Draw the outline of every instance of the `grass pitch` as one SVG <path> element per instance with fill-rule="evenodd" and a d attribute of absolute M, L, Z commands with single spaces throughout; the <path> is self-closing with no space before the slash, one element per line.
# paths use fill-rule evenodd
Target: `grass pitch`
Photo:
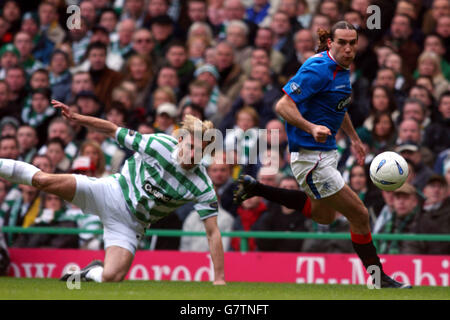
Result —
<path fill-rule="evenodd" d="M 208 282 L 156 281 L 126 281 L 119 283 L 105 283 L 101 284 L 89 282 L 80 282 L 80 289 L 68 289 L 66 283 L 53 279 L 32 279 L 0 277 L 0 299 L 7 300 L 107 300 L 113 299 L 118 300 L 450 300 L 450 287 L 417 287 L 407 290 L 388 289 L 376 290 L 369 290 L 366 286 L 354 285 L 327 285 L 275 283 L 252 283 L 230 282 L 225 286 L 214 286 Z"/>

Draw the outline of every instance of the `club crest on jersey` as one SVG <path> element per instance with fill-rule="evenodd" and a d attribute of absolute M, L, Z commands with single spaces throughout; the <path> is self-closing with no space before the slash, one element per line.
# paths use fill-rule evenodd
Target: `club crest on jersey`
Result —
<path fill-rule="evenodd" d="M 171 198 L 165 195 L 147 181 L 146 181 L 143 186 L 143 188 L 148 194 L 153 196 L 160 200 L 167 202 L 168 202 L 172 199 Z"/>
<path fill-rule="evenodd" d="M 349 96 L 340 100 L 336 108 L 338 112 L 339 111 L 342 111 L 351 101 L 351 95 L 349 95 Z"/>
<path fill-rule="evenodd" d="M 297 94 L 301 94 L 301 89 L 299 85 L 297 83 L 293 82 L 290 84 L 290 88 L 293 93 Z"/>
<path fill-rule="evenodd" d="M 129 135 L 131 136 L 135 135 L 135 131 L 133 130 L 129 130 Z"/>
<path fill-rule="evenodd" d="M 177 189 L 177 192 L 181 195 L 185 195 L 187 191 L 186 187 L 180 184 Z"/>

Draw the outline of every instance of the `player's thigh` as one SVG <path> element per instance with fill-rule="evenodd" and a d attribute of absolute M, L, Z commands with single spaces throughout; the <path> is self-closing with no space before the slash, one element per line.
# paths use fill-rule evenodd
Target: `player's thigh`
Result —
<path fill-rule="evenodd" d="M 322 200 L 330 207 L 334 209 L 342 214 L 348 219 L 351 224 L 368 225 L 369 221 L 368 212 L 362 201 L 360 199 L 351 189 L 348 185 L 344 185 L 342 189 L 336 193 Z"/>
<path fill-rule="evenodd" d="M 131 266 L 134 256 L 130 251 L 124 248 L 117 246 L 111 246 L 106 249 L 104 263 L 104 268 L 102 277 L 104 282 L 115 282 L 122 281 L 125 277 L 128 271 Z"/>
<path fill-rule="evenodd" d="M 32 184 L 40 190 L 49 193 L 56 195 L 61 198 L 67 201 L 71 202 L 75 196 L 76 188 L 76 180 L 74 175 L 70 174 L 51 174 L 40 171 L 33 176 Z"/>

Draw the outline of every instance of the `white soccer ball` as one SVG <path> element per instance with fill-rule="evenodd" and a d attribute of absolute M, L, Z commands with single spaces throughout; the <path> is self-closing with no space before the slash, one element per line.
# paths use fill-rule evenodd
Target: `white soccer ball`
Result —
<path fill-rule="evenodd" d="M 373 183 L 379 188 L 386 191 L 392 191 L 397 189 L 403 185 L 407 178 L 409 173 L 408 166 L 407 162 L 402 156 L 395 152 L 388 151 L 378 154 L 372 161 L 370 167 L 370 177 Z"/>

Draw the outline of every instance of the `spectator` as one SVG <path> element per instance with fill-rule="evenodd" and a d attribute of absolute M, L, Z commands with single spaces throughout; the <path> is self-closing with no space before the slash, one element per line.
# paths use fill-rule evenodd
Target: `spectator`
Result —
<path fill-rule="evenodd" d="M 450 81 L 450 66 L 449 61 L 446 60 L 446 48 L 443 40 L 441 36 L 435 33 L 427 35 L 424 42 L 424 52 L 433 52 L 440 57 L 441 63 L 441 69 L 443 74 L 447 81 Z M 417 69 L 414 74 L 416 77 L 418 74 Z"/>
<path fill-rule="evenodd" d="M 422 159 L 422 156 L 419 150 L 419 146 L 413 142 L 406 141 L 401 144 L 396 146 L 395 151 L 401 155 L 407 160 L 411 161 L 412 165 L 414 166 L 414 170 L 416 175 L 413 181 L 413 185 L 419 190 L 422 190 L 430 176 L 434 173 L 429 167 L 425 165 Z"/>
<path fill-rule="evenodd" d="M 172 41 L 177 40 L 173 33 L 175 29 L 173 20 L 166 14 L 157 16 L 153 17 L 150 21 L 150 30 L 155 40 L 155 52 L 156 56 L 165 57 L 167 52 L 168 46 Z M 156 1 L 162 1 L 158 0 Z"/>
<path fill-rule="evenodd" d="M 264 65 L 260 64 L 262 65 L 257 65 L 253 66 L 250 73 L 250 77 L 254 79 L 260 79 L 264 93 L 263 100 L 265 104 L 270 105 L 274 108 L 275 103 L 282 97 L 283 93 L 279 88 L 277 83 L 275 82 L 271 76 L 269 66 Z"/>
<path fill-rule="evenodd" d="M 43 35 L 56 45 L 60 44 L 64 39 L 65 35 L 66 35 L 64 30 L 61 26 L 58 21 L 58 16 L 57 7 L 52 2 L 48 1 L 44 1 L 39 5 L 38 10 L 38 14 L 39 28 Z"/>
<path fill-rule="evenodd" d="M 167 86 L 173 90 L 176 96 L 176 101 L 179 101 L 185 94 L 185 92 L 180 89 L 179 82 L 180 81 L 177 72 L 177 70 L 173 67 L 169 65 L 163 65 L 160 69 L 156 77 L 156 87 L 158 88 Z"/>
<path fill-rule="evenodd" d="M 25 105 L 22 111 L 22 118 L 23 123 L 27 124 L 35 128 L 38 134 L 39 141 L 39 145 L 41 145 L 46 141 L 47 137 L 47 128 L 52 120 L 56 115 L 56 110 L 50 105 L 51 97 L 51 90 L 47 88 L 39 88 L 32 91 L 31 106 Z"/>
<path fill-rule="evenodd" d="M 50 83 L 53 95 L 52 94 L 52 98 L 64 102 L 67 96 L 70 94 L 72 81 L 72 76 L 69 71 L 69 57 L 64 51 L 57 49 L 52 54 L 50 60 L 49 71 Z"/>
<path fill-rule="evenodd" d="M 4 117 L 0 122 L 0 136 L 16 136 L 19 126 L 19 121 L 13 117 Z"/>
<path fill-rule="evenodd" d="M 399 115 L 396 104 L 395 99 L 391 91 L 387 87 L 380 85 L 376 85 L 372 87 L 370 94 L 370 105 L 369 109 L 370 113 L 364 122 L 364 127 L 371 131 L 373 130 L 375 116 L 384 113 L 388 113 L 393 121 L 396 121 Z"/>
<path fill-rule="evenodd" d="M 89 71 L 95 87 L 94 91 L 99 100 L 105 105 L 109 105 L 111 102 L 111 90 L 115 87 L 121 82 L 123 78 L 122 74 L 111 69 L 106 65 L 106 60 L 107 48 L 103 43 L 99 42 L 95 42 L 90 44 L 87 50 L 87 55 L 89 60 L 90 66 Z"/>
<path fill-rule="evenodd" d="M 275 39 L 273 30 L 267 26 L 258 28 L 254 42 L 254 48 L 259 48 L 263 49 L 267 51 L 270 58 L 270 67 L 272 71 L 276 74 L 281 74 L 282 69 L 286 62 L 286 59 L 283 54 L 273 48 Z M 243 67 L 247 75 L 250 70 L 250 61 L 244 61 Z"/>
<path fill-rule="evenodd" d="M 420 45 L 412 38 L 413 34 L 412 21 L 410 17 L 404 14 L 397 14 L 393 17 L 390 28 L 389 33 L 385 36 L 383 41 L 389 45 L 396 50 L 403 59 L 407 72 L 411 74 L 415 68 L 417 64 L 417 59 L 420 53 Z"/>
<path fill-rule="evenodd" d="M 18 159 L 25 162 L 30 163 L 37 152 L 38 141 L 37 131 L 31 126 L 27 125 L 23 125 L 19 127 L 17 134 L 17 139 L 19 143 L 20 155 Z"/>
<path fill-rule="evenodd" d="M 375 85 L 380 86 L 384 86 L 393 92 L 395 100 L 396 105 L 399 110 L 402 108 L 407 95 L 404 91 L 395 88 L 395 82 L 396 80 L 395 71 L 390 68 L 386 67 L 382 67 L 378 69 L 375 81 Z"/>
<path fill-rule="evenodd" d="M 71 163 L 69 159 L 65 156 L 64 149 L 64 143 L 62 139 L 56 137 L 50 139 L 46 144 L 46 151 L 45 155 L 49 157 L 52 163 L 52 166 L 56 168 L 55 173 L 62 173 L 67 172 L 70 168 Z"/>
<path fill-rule="evenodd" d="M 239 230 L 243 231 L 258 230 L 262 218 L 267 211 L 267 207 L 262 198 L 257 196 L 244 200 L 242 203 L 237 209 L 237 216 L 234 221 L 233 230 L 235 231 Z M 234 251 L 239 251 L 242 249 L 241 238 L 231 238 L 231 246 Z M 254 238 L 247 238 L 249 251 L 256 251 L 257 247 L 256 242 Z"/>
<path fill-rule="evenodd" d="M 12 66 L 11 68 L 7 69 L 6 73 L 5 80 L 8 85 L 9 91 L 9 100 L 14 106 L 14 108 L 20 109 L 24 102 L 26 95 L 27 97 L 26 90 L 26 85 L 27 77 L 26 73 L 24 69 L 18 66 Z"/>
<path fill-rule="evenodd" d="M 274 41 L 274 48 L 282 53 L 288 61 L 294 54 L 294 46 L 289 16 L 285 13 L 281 11 L 277 11 L 272 17 L 270 28 L 273 30 L 275 38 Z"/>
<path fill-rule="evenodd" d="M 125 72 L 126 76 L 125 80 L 133 82 L 136 86 L 137 91 L 134 100 L 133 107 L 135 106 L 143 108 L 147 108 L 150 104 L 150 100 L 151 88 L 153 84 L 153 77 L 152 62 L 148 56 L 140 55 L 131 55 L 128 59 L 126 63 Z"/>
<path fill-rule="evenodd" d="M 437 20 L 436 33 L 442 37 L 446 46 L 446 52 L 445 59 L 450 62 L 450 44 L 449 40 L 450 34 L 450 17 L 447 15 L 445 15 L 440 17 Z"/>
<path fill-rule="evenodd" d="M 224 132 L 226 128 L 232 128 L 235 122 L 234 118 L 239 110 L 246 106 L 250 106 L 254 108 L 257 112 L 259 116 L 259 121 L 256 125 L 261 128 L 265 127 L 266 123 L 270 120 L 276 118 L 275 114 L 273 110 L 272 105 L 265 103 L 263 99 L 264 95 L 262 88 L 261 82 L 255 79 L 248 78 L 244 81 L 242 89 L 239 97 L 233 105 L 230 112 L 222 122 L 220 126 L 221 131 Z"/>
<path fill-rule="evenodd" d="M 216 57 L 215 66 L 219 74 L 219 82 L 218 82 L 220 91 L 231 101 L 235 100 L 239 94 L 239 91 L 242 85 L 243 78 L 242 77 L 242 70 L 240 66 L 234 62 L 234 50 L 232 45 L 226 42 L 220 42 L 216 47 Z M 227 0 L 230 1 L 235 1 L 233 0 Z"/>
<path fill-rule="evenodd" d="M 306 219 L 302 213 L 295 210 L 284 207 L 277 204 L 271 203 L 269 205 L 268 212 L 262 216 L 257 229 L 263 231 L 279 231 L 300 232 L 304 232 L 308 231 L 305 225 Z M 295 252 L 302 251 L 303 241 L 302 239 L 271 239 L 257 238 L 256 243 L 259 251 L 280 251 Z M 299 190 L 298 183 L 294 177 L 286 177 L 281 179 L 279 186 L 280 188 L 292 190 Z"/>
<path fill-rule="evenodd" d="M 294 47 L 295 51 L 293 56 L 286 63 L 283 69 L 283 75 L 286 75 L 286 81 L 289 77 L 294 75 L 309 56 L 309 52 L 315 52 L 315 46 L 314 37 L 312 33 L 309 29 L 301 29 L 294 34 Z M 284 82 L 283 80 L 279 82 Z"/>
<path fill-rule="evenodd" d="M 1 136 L 0 139 L 0 158 L 3 158 L 17 160 L 20 154 L 19 144 L 16 137 L 12 136 Z"/>
<path fill-rule="evenodd" d="M 45 67 L 41 61 L 35 59 L 32 54 L 33 46 L 32 38 L 28 33 L 20 31 L 15 35 L 14 40 L 14 45 L 18 50 L 20 54 L 20 58 L 19 63 L 24 68 L 28 75 L 31 75 L 35 70 Z"/>
<path fill-rule="evenodd" d="M 163 103 L 157 107 L 156 111 L 156 115 L 154 125 L 156 132 L 160 132 L 171 135 L 175 130 L 179 128 L 176 122 L 177 117 L 178 113 L 177 107 L 173 104 L 169 103 Z"/>
<path fill-rule="evenodd" d="M 209 245 L 208 241 L 206 237 L 181 236 L 179 251 L 204 252 L 209 251 Z M 182 227 L 182 231 L 192 231 L 205 232 L 204 222 L 203 224 L 197 211 L 193 210 L 189 214 L 184 221 Z M 219 205 L 218 209 L 219 213 L 218 216 L 218 220 L 219 230 L 222 232 L 228 232 L 232 231 L 234 219 L 232 215 Z M 230 251 L 230 244 L 231 240 L 230 237 L 222 237 L 222 245 L 224 251 Z"/>
<path fill-rule="evenodd" d="M 439 175 L 435 175 L 430 177 L 423 191 L 424 195 L 426 198 L 423 209 L 415 218 L 411 229 L 414 234 L 448 234 L 450 231 L 450 214 L 450 197 L 447 196 L 448 184 L 444 177 Z M 433 242 L 433 243 L 422 241 L 407 241 L 404 246 L 403 253 L 408 254 L 423 254 L 446 255 L 450 254 L 450 244 L 447 242 Z"/>
<path fill-rule="evenodd" d="M 6 19 L 9 25 L 9 27 L 8 31 L 12 33 L 16 33 L 20 28 L 21 14 L 22 16 L 21 8 L 17 0 L 8 0 L 4 2 L 3 3 L 2 12 L 2 16 Z"/>
<path fill-rule="evenodd" d="M 40 198 L 41 207 L 34 221 L 30 226 L 33 227 L 77 228 L 76 218 L 72 216 L 67 215 L 65 206 L 63 200 L 57 196 L 45 193 L 40 194 Z M 38 248 L 78 248 L 78 235 L 66 235 L 44 234 L 41 233 L 37 234 L 22 234 L 15 240 L 15 246 L 19 247 Z"/>
<path fill-rule="evenodd" d="M 2 119 L 5 117 L 9 116 L 13 117 L 18 120 L 20 119 L 20 110 L 17 109 L 19 108 L 14 108 L 14 105 L 10 103 L 9 98 L 9 87 L 7 83 L 3 80 L 0 80 L 0 118 Z"/>
<path fill-rule="evenodd" d="M 48 124 L 47 135 L 48 139 L 58 138 L 62 140 L 64 145 L 64 153 L 67 158 L 72 161 L 76 155 L 78 151 L 78 147 L 73 141 L 74 135 L 74 131 L 68 122 L 61 117 L 57 117 L 50 122 L 49 126 Z M 48 151 L 45 146 L 42 146 L 38 152 L 40 155 L 44 154 Z"/>
<path fill-rule="evenodd" d="M 233 150 L 237 150 L 238 159 L 239 163 L 246 165 L 255 165 L 258 161 L 258 157 L 256 153 L 257 147 L 258 149 L 259 134 L 258 128 L 259 118 L 257 111 L 251 107 L 245 106 L 236 112 L 236 124 L 232 130 L 226 130 L 226 135 L 224 140 L 224 144 L 227 151 Z"/>
<path fill-rule="evenodd" d="M 411 233 L 414 219 L 421 213 L 421 201 L 415 187 L 408 183 L 404 183 L 401 187 L 394 191 L 393 208 L 394 210 L 391 219 L 386 222 L 380 232 L 389 234 L 398 233 Z M 385 253 L 393 254 L 404 253 L 404 246 L 406 242 L 395 240 L 381 240 L 377 247 L 380 254 L 387 254 Z"/>
<path fill-rule="evenodd" d="M 370 182 L 368 167 L 364 167 L 359 165 L 354 165 L 350 170 L 349 181 L 349 185 L 352 190 L 357 194 L 360 199 L 364 204 L 368 210 L 372 223 L 376 220 L 378 214 L 381 210 L 384 204 L 380 197 L 381 193 L 379 189 L 374 187 Z"/>
<path fill-rule="evenodd" d="M 8 43 L 8 44 L 3 45 L 0 50 L 0 77 L 1 79 L 5 79 L 6 75 L 6 71 L 10 68 L 15 66 L 19 64 L 20 53 L 17 49 L 12 43 Z"/>
<path fill-rule="evenodd" d="M 84 58 L 87 48 L 89 44 L 91 35 L 90 28 L 86 19 L 82 15 L 80 19 L 80 24 L 79 28 L 69 28 L 68 39 L 72 45 L 73 59 L 75 64 L 79 64 Z"/>
<path fill-rule="evenodd" d="M 226 36 L 225 41 L 226 41 L 233 46 L 235 55 L 234 54 L 235 63 L 239 63 L 249 58 L 251 53 L 251 48 L 248 44 L 248 35 L 249 31 L 247 26 L 244 22 L 237 20 L 233 20 L 228 23 L 226 30 Z"/>
<path fill-rule="evenodd" d="M 373 225 L 373 234 L 379 233 L 384 227 L 385 224 L 389 221 L 391 221 L 394 209 L 393 203 L 394 201 L 394 192 L 392 191 L 386 191 L 382 190 L 381 192 L 384 203 L 384 205 L 380 212 L 376 213 L 377 217 L 377 219 L 373 222 L 372 227 Z"/>
<path fill-rule="evenodd" d="M 373 145 L 373 152 L 376 154 L 386 151 L 390 150 L 395 145 L 396 129 L 395 124 L 391 117 L 388 113 L 381 113 L 376 115 L 374 119 L 374 127 L 372 131 Z"/>
<path fill-rule="evenodd" d="M 186 92 L 188 87 L 194 76 L 195 68 L 193 62 L 189 60 L 187 55 L 186 48 L 183 43 L 177 42 L 169 44 L 167 49 L 166 56 L 167 63 L 176 70 L 178 76 L 180 89 L 182 92 Z"/>
<path fill-rule="evenodd" d="M 111 42 L 117 38 L 116 29 L 117 24 L 119 20 L 118 14 L 117 13 L 114 9 L 110 8 L 106 8 L 101 11 L 101 12 L 99 16 L 99 25 L 107 29 L 110 34 L 110 38 Z"/>
<path fill-rule="evenodd" d="M 293 0 L 280 0 L 277 10 L 281 11 L 286 12 L 289 17 L 291 26 L 292 26 L 292 33 L 296 33 L 298 31 L 303 28 L 305 28 L 310 24 L 303 24 L 300 19 L 301 15 L 299 8 L 301 4 L 301 1 Z"/>
<path fill-rule="evenodd" d="M 129 55 L 128 58 L 136 54 L 144 56 L 152 62 L 151 67 L 154 74 L 156 72 L 157 64 L 159 57 L 156 56 L 154 52 L 155 45 L 155 41 L 151 31 L 144 28 L 136 30 L 133 34 L 132 39 L 132 50 Z"/>
<path fill-rule="evenodd" d="M 79 155 L 85 157 L 89 157 L 90 161 L 90 167 L 94 172 L 92 176 L 98 178 L 105 177 L 111 173 L 106 171 L 106 163 L 104 155 L 102 150 L 99 144 L 95 141 L 91 140 L 86 140 L 80 147 Z"/>
<path fill-rule="evenodd" d="M 80 71 L 73 73 L 71 85 L 71 89 L 70 93 L 66 96 L 65 101 L 68 101 L 69 103 L 74 101 L 76 96 L 81 92 L 84 91 L 94 91 L 94 84 L 92 80 L 92 78 L 89 72 L 81 71 Z"/>
<path fill-rule="evenodd" d="M 417 62 L 418 74 L 421 76 L 428 76 L 432 77 L 433 81 L 434 89 L 434 97 L 437 98 L 445 91 L 449 90 L 450 84 L 445 78 L 442 73 L 441 66 L 441 61 L 438 55 L 433 52 L 423 52 L 418 58 Z"/>
<path fill-rule="evenodd" d="M 21 31 L 28 33 L 32 39 L 33 47 L 32 53 L 34 58 L 41 62 L 45 65 L 48 65 L 51 53 L 54 48 L 54 43 L 44 34 L 39 29 L 39 21 L 38 15 L 32 12 L 28 12 L 23 16 L 21 28 Z"/>
<path fill-rule="evenodd" d="M 215 33 L 220 41 L 221 40 L 225 39 L 225 31 L 226 27 L 230 21 L 234 20 L 238 20 L 242 21 L 247 24 L 249 29 L 248 38 L 248 43 L 252 46 L 258 26 L 253 22 L 246 18 L 246 8 L 244 4 L 239 0 L 224 0 L 222 8 L 222 15 L 223 21 Z"/>
<path fill-rule="evenodd" d="M 212 120 L 217 128 L 217 120 L 222 119 L 230 111 L 231 105 L 231 101 L 219 90 L 218 82 L 220 78 L 219 74 L 217 70 L 213 65 L 209 64 L 205 64 L 197 69 L 194 74 L 196 80 L 207 82 L 212 89 L 210 97 L 208 104 L 217 105 L 217 116 Z"/>
<path fill-rule="evenodd" d="M 106 63 L 107 67 L 115 71 L 120 71 L 123 65 L 125 59 L 122 57 L 121 53 L 114 51 L 111 47 L 111 43 L 109 34 L 107 29 L 99 25 L 95 25 L 91 30 L 91 35 L 89 40 L 89 44 L 97 42 L 103 43 L 107 47 Z M 85 59 L 82 64 L 81 64 L 72 70 L 73 74 L 78 71 L 88 71 L 90 68 L 90 63 L 89 59 Z M 124 56 L 128 56 L 129 52 L 128 53 Z"/>
<path fill-rule="evenodd" d="M 423 21 L 422 30 L 425 35 L 433 31 L 436 27 L 436 22 L 440 19 L 438 18 L 444 17 L 450 15 L 450 6 L 447 0 L 433 0 L 431 8 L 427 11 L 424 17 Z"/>
<path fill-rule="evenodd" d="M 427 147 L 436 155 L 445 150 L 446 149 L 450 148 L 450 142 L 448 138 L 450 135 L 450 91 L 445 91 L 441 96 L 438 105 L 438 109 L 440 116 L 437 121 L 433 122 L 425 131 L 424 140 L 423 144 Z"/>
<path fill-rule="evenodd" d="M 123 10 L 120 17 L 120 20 L 125 20 L 129 19 L 135 21 L 137 29 L 143 27 L 145 20 L 145 1 L 143 0 L 125 0 Z"/>

